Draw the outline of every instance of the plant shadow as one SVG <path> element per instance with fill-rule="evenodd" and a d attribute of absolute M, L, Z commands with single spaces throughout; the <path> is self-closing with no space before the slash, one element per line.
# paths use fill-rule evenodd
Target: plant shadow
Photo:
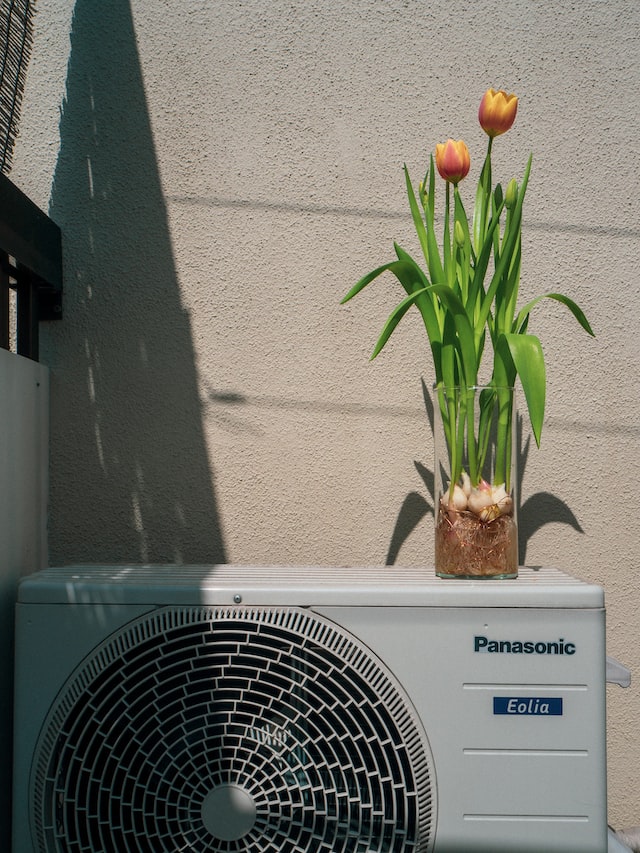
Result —
<path fill-rule="evenodd" d="M 130 0 L 109 1 L 75 0 L 65 96 L 60 119 L 60 143 L 49 212 L 62 229 L 65 264 L 65 321 L 44 330 L 43 349 L 52 368 L 50 545 L 53 562 L 130 562 L 213 563 L 226 561 L 223 531 L 214 485 L 213 466 L 205 438 L 190 317 L 183 304 L 172 246 L 168 214 L 158 165 Z"/>
<path fill-rule="evenodd" d="M 568 505 L 557 496 L 549 492 L 538 492 L 528 497 L 524 502 L 518 504 L 518 531 L 519 565 L 526 565 L 527 545 L 535 533 L 547 524 L 554 523 L 566 524 L 579 533 L 584 532 L 578 520 Z M 395 521 L 385 562 L 388 566 L 396 564 L 401 549 L 410 536 L 427 516 L 435 517 L 435 479 L 434 472 L 419 461 L 414 460 L 414 466 L 430 498 L 430 503 L 420 491 L 410 491 L 403 501 Z M 523 493 L 523 481 L 530 449 L 531 435 L 524 439 L 523 417 L 517 414 L 516 435 L 517 446 L 516 465 L 519 499 Z M 430 425 L 432 436 L 434 428 L 434 406 L 433 399 L 426 383 L 422 379 L 422 390 L 426 414 Z"/>

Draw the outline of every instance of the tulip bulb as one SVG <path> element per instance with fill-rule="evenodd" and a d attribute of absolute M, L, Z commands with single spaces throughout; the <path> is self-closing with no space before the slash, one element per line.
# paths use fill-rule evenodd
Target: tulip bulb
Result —
<path fill-rule="evenodd" d="M 448 508 L 453 509 L 459 512 L 466 510 L 468 501 L 467 496 L 461 487 L 457 483 L 454 487 L 453 492 L 449 496 Z"/>
<path fill-rule="evenodd" d="M 499 503 L 507 497 L 506 490 L 504 484 L 499 484 L 499 485 L 492 487 L 492 495 L 495 503 Z"/>
<path fill-rule="evenodd" d="M 504 484 L 493 486 L 482 479 L 477 487 L 472 489 L 467 499 L 468 509 L 476 515 L 484 522 L 490 522 L 502 515 L 510 514 L 513 509 L 513 500 L 507 492 Z"/>
<path fill-rule="evenodd" d="M 494 503 L 490 490 L 473 489 L 468 498 L 468 508 L 475 514 L 479 516 L 490 506 Z"/>

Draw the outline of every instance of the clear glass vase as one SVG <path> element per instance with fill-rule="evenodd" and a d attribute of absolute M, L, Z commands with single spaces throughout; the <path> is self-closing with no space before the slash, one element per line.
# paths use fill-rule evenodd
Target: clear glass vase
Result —
<path fill-rule="evenodd" d="M 438 576 L 444 578 L 489 579 L 516 578 L 518 571 L 515 416 L 514 389 L 490 386 L 448 387 L 437 385 L 434 389 L 435 469 L 435 569 Z"/>

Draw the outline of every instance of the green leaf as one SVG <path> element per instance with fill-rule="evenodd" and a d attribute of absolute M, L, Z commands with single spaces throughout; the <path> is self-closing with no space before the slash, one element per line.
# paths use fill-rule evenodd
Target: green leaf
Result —
<path fill-rule="evenodd" d="M 425 175 L 425 182 L 428 182 L 428 190 L 427 203 L 425 207 L 425 211 L 429 254 L 429 275 L 433 283 L 444 283 L 444 272 L 435 233 L 435 168 L 433 155 L 431 155 L 428 176 L 428 180 Z"/>
<path fill-rule="evenodd" d="M 521 238 L 517 243 L 509 272 L 508 285 L 507 289 L 508 295 L 504 307 L 504 311 L 501 323 L 501 331 L 508 332 L 512 330 L 519 290 L 522 251 Z"/>
<path fill-rule="evenodd" d="M 525 328 L 524 324 L 528 319 L 530 312 L 541 300 L 546 298 L 553 299 L 565 305 L 571 312 L 585 331 L 592 336 L 596 337 L 585 315 L 578 305 L 571 298 L 559 293 L 546 293 L 535 298 L 521 309 L 514 323 L 514 331 L 518 332 L 521 328 Z"/>
<path fill-rule="evenodd" d="M 433 234 L 429 235 L 429 232 L 422 217 L 420 210 L 406 164 L 405 163 L 404 169 L 406 188 L 414 226 L 431 276 L 437 276 L 442 274 L 438 248 Z"/>
<path fill-rule="evenodd" d="M 495 467 L 494 472 L 497 483 L 504 482 L 506 489 L 510 490 L 511 478 L 512 432 L 513 400 L 511 389 L 515 384 L 517 371 L 507 339 L 504 335 L 500 335 L 497 339 L 494 355 L 494 367 L 492 381 L 497 397 L 498 406 L 497 421 L 495 425 Z"/>
<path fill-rule="evenodd" d="M 480 298 L 484 304 L 484 289 L 483 285 L 493 246 L 493 236 L 495 231 L 499 224 L 500 216 L 503 210 L 504 202 L 494 213 L 486 229 L 486 235 L 479 254 L 473 268 L 473 283 L 470 295 L 470 301 L 474 303 Z M 476 322 L 476 327 L 479 335 L 484 326 L 479 326 Z"/>
<path fill-rule="evenodd" d="M 475 475 L 475 481 L 479 480 L 486 458 L 490 442 L 494 408 L 498 392 L 494 386 L 483 388 L 480 394 L 479 401 L 479 411 L 477 433 L 477 471 Z M 498 476 L 497 483 L 506 478 L 498 472 Z M 495 461 L 503 455 L 499 448 L 499 453 Z M 496 439 L 500 436 L 496 435 Z"/>
<path fill-rule="evenodd" d="M 465 209 L 457 185 L 454 188 L 454 225 L 456 222 L 460 223 L 465 240 L 471 255 L 472 249 L 468 221 Z"/>
<path fill-rule="evenodd" d="M 431 345 L 439 344 L 441 340 L 442 319 L 439 315 L 439 305 L 432 295 L 426 291 L 430 283 L 425 273 L 410 255 L 397 244 L 393 244 L 400 261 L 408 266 L 396 266 L 392 271 L 400 282 L 408 295 L 418 290 L 422 290 L 426 292 L 418 295 L 415 303 L 421 314 Z"/>
<path fill-rule="evenodd" d="M 516 203 L 512 212 L 511 226 L 502 248 L 499 261 L 497 265 L 491 282 L 483 299 L 483 304 L 476 323 L 476 328 L 482 328 L 487 322 L 496 291 L 505 272 L 510 268 L 513 255 L 517 242 L 520 238 L 520 229 L 522 208 L 527 187 L 532 163 L 532 156 L 530 156 L 527 165 L 521 186 L 520 186 Z"/>
<path fill-rule="evenodd" d="M 421 295 L 425 295 L 430 288 L 424 288 L 411 293 L 402 300 L 391 313 L 384 326 L 371 356 L 371 360 L 375 359 L 387 342 L 400 321 Z"/>
<path fill-rule="evenodd" d="M 427 202 L 424 208 L 425 212 L 426 224 L 422 217 L 414 189 L 405 163 L 404 169 L 406 188 L 414 226 L 420 242 L 431 280 L 441 281 L 443 277 L 443 270 L 439 250 L 434 231 L 434 205 L 435 207 L 433 164 L 429 177 L 425 177 L 425 183 L 428 179 L 428 195 Z"/>
<path fill-rule="evenodd" d="M 492 138 L 489 136 L 487 151 L 478 183 L 475 200 L 473 220 L 473 229 L 474 249 L 476 254 L 480 254 L 481 248 L 485 241 L 492 180 L 491 175 L 491 158 Z"/>
<path fill-rule="evenodd" d="M 397 262 L 394 261 L 378 267 L 363 277 L 351 288 L 345 296 L 341 299 L 340 304 L 344 304 L 350 300 L 362 290 L 370 283 L 384 272 L 391 269 L 389 268 Z"/>
<path fill-rule="evenodd" d="M 456 369 L 457 365 L 456 352 L 456 346 L 457 340 L 454 319 L 450 313 L 446 313 L 443 332 L 442 355 L 441 359 L 442 365 L 442 381 L 446 387 L 451 388 L 455 387 L 459 384 Z"/>
<path fill-rule="evenodd" d="M 507 345 L 517 374 L 519 378 L 524 392 L 534 437 L 539 447 L 544 417 L 546 390 L 546 371 L 543 351 L 539 340 L 536 336 L 528 334 L 506 334 L 502 336 Z"/>
<path fill-rule="evenodd" d="M 417 263 L 403 250 L 396 246 L 396 252 L 399 260 L 392 261 L 376 268 L 359 280 L 341 300 L 339 304 L 344 304 L 350 300 L 359 293 L 369 284 L 385 272 L 392 272 L 404 287 L 407 293 L 426 287 L 429 283 L 424 273 Z"/>
<path fill-rule="evenodd" d="M 474 343 L 474 330 L 463 304 L 457 295 L 446 285 L 431 285 L 430 290 L 435 293 L 447 309 L 453 315 L 457 339 L 457 343 L 459 350 L 463 375 L 461 383 L 468 386 L 477 384 L 477 361 Z"/>
<path fill-rule="evenodd" d="M 405 309 L 398 318 L 396 322 L 389 327 L 388 334 L 383 333 L 374 352 L 372 359 L 376 356 L 401 318 L 411 305 L 415 303 L 421 314 L 428 336 L 434 358 L 435 375 L 439 376 L 440 365 L 441 326 L 437 311 L 437 303 L 428 295 L 429 283 L 425 273 L 413 259 L 406 252 L 396 245 L 398 260 L 387 263 L 375 269 L 357 282 L 341 301 L 341 305 L 347 302 L 383 273 L 388 271 L 394 274 L 405 290 L 410 299 Z M 393 313 L 387 323 L 393 318 Z"/>
<path fill-rule="evenodd" d="M 517 374 L 517 370 L 513 360 L 509 346 L 505 335 L 501 334 L 497 339 L 494 351 L 494 362 L 492 380 L 496 387 L 509 388 L 514 386 Z"/>

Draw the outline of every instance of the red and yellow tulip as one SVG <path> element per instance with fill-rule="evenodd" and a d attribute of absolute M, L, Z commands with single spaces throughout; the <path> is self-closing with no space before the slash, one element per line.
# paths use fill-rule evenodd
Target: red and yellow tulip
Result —
<path fill-rule="evenodd" d="M 463 140 L 457 140 L 450 139 L 445 143 L 436 144 L 435 157 L 436 165 L 439 173 L 444 180 L 455 185 L 468 174 L 470 167 L 470 155 L 467 147 Z"/>
<path fill-rule="evenodd" d="M 485 93 L 480 104 L 478 115 L 479 122 L 484 131 L 492 138 L 502 134 L 509 130 L 515 121 L 518 103 L 518 98 L 513 94 L 508 94 L 502 90 L 497 91 L 490 87 Z"/>

